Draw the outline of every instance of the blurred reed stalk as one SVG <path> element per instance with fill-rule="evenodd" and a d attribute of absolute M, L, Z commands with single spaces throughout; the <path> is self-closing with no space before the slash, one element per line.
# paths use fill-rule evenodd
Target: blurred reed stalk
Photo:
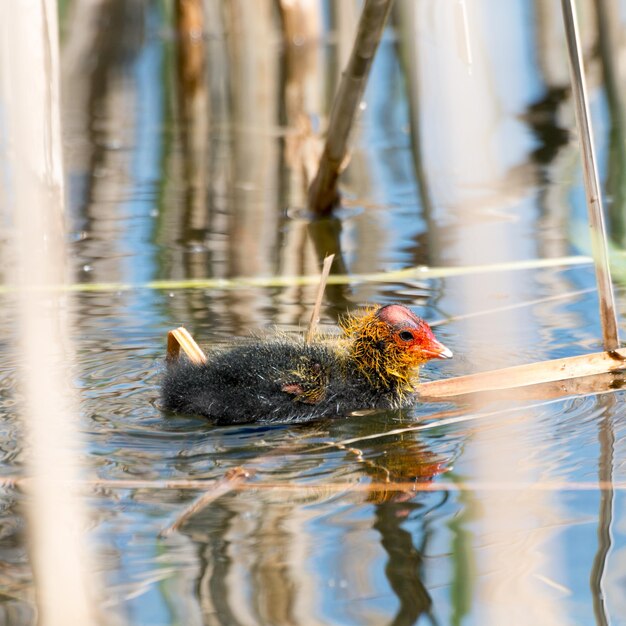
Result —
<path fill-rule="evenodd" d="M 205 66 L 207 57 L 204 33 L 205 23 L 203 0 L 176 0 L 174 5 L 176 32 L 177 82 L 177 100 L 179 107 L 179 131 L 181 146 L 183 174 L 186 183 L 185 206 L 185 224 L 189 231 L 190 236 L 201 237 L 209 222 L 209 211 L 206 195 L 210 165 L 209 161 L 210 151 L 207 146 L 211 116 Z"/>
<path fill-rule="evenodd" d="M 619 13 L 619 4 L 603 0 L 594 0 L 594 5 L 597 28 L 597 38 L 598 56 L 602 70 L 607 105 L 610 121 L 608 133 L 608 159 L 605 183 L 605 193 L 613 199 L 608 208 L 607 218 L 612 241 L 618 242 L 622 248 L 626 246 L 626 214 L 624 210 L 626 203 L 626 121 L 622 93 L 622 86 L 624 78 L 624 67 L 619 61 L 623 48 L 621 33 L 622 29 Z"/>
<path fill-rule="evenodd" d="M 77 410 L 75 400 L 71 393 L 68 368 L 71 362 L 67 313 L 67 296 L 58 291 L 31 288 L 63 284 L 66 272 L 64 253 L 64 194 L 59 102 L 59 66 L 57 4 L 55 0 L 21 0 L 17 3 L 0 2 L 0 122 L 5 150 L 0 155 L 0 164 L 9 190 L 2 199 L 5 216 L 11 223 L 14 233 L 13 268 L 10 274 L 18 287 L 16 291 L 19 338 L 17 344 L 21 374 L 22 409 L 27 435 L 26 443 L 28 470 L 32 477 L 28 494 L 26 514 L 30 541 L 29 550 L 36 586 L 39 625 L 47 626 L 88 625 L 97 623 L 89 591 L 90 568 L 83 539 L 86 515 L 79 497 L 68 486 L 80 478 L 78 462 L 80 447 L 76 429 Z"/>
<path fill-rule="evenodd" d="M 348 153 L 348 140 L 365 88 L 373 60 L 394 0 L 366 0 L 363 7 L 353 48 L 348 64 L 344 72 L 332 106 L 325 145 L 317 174 L 309 189 L 308 206 L 310 211 L 319 216 L 328 216 L 339 201 L 337 183 Z"/>
<path fill-rule="evenodd" d="M 290 130 L 285 137 L 285 160 L 291 171 L 292 187 L 289 197 L 295 196 L 293 201 L 296 206 L 303 206 L 310 186 L 316 174 L 323 147 L 323 141 L 313 129 L 310 112 L 319 110 L 321 97 L 320 73 L 318 67 L 319 58 L 318 49 L 321 38 L 321 8 L 318 0 L 279 0 L 284 49 L 283 62 L 284 78 L 281 95 L 284 107 L 285 121 Z"/>
<path fill-rule="evenodd" d="M 592 132 L 577 20 L 573 0 L 562 0 L 562 7 L 571 73 L 572 86 L 579 137 L 581 145 L 583 172 L 589 220 L 592 250 L 594 260 L 599 297 L 600 313 L 604 347 L 607 352 L 616 351 L 620 346 L 617 323 L 617 319 L 608 258 L 608 248 L 601 195 Z"/>
<path fill-rule="evenodd" d="M 272 275 L 276 273 L 276 257 L 270 250 L 282 249 L 284 214 L 275 208 L 280 206 L 278 178 L 281 149 L 275 137 L 261 129 L 274 128 L 279 117 L 279 103 L 277 98 L 280 88 L 279 56 L 281 51 L 279 26 L 275 11 L 275 2 L 266 1 L 231 0 L 221 4 L 225 59 L 223 84 L 217 89 L 225 89 L 227 100 L 219 118 L 214 111 L 211 121 L 211 142 L 223 147 L 216 155 L 212 182 L 215 220 L 220 212 L 225 214 L 223 227 L 216 221 L 212 228 L 223 228 L 230 243 L 223 250 L 223 265 L 226 275 Z M 250 328 L 259 321 L 262 308 L 269 305 L 269 296 L 243 292 L 227 294 L 224 303 L 235 328 Z M 223 132 L 216 135 L 217 123 L 227 123 Z M 214 42 L 210 36 L 207 41 L 210 51 L 215 50 Z M 216 59 L 207 66 L 214 70 L 219 66 Z M 206 26 L 213 28 L 207 17 Z"/>

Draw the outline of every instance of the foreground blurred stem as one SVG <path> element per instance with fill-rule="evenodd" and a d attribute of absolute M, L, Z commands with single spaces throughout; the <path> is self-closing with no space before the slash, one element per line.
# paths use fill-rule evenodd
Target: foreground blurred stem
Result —
<path fill-rule="evenodd" d="M 562 0 L 562 6 L 572 81 L 572 89 L 582 154 L 582 162 L 591 238 L 592 250 L 595 266 L 599 297 L 600 314 L 605 351 L 613 351 L 618 349 L 620 345 L 608 257 L 608 248 L 600 189 L 590 119 L 586 87 L 575 8 L 572 0 Z"/>
<path fill-rule="evenodd" d="M 394 0 L 365 0 L 353 49 L 346 69 L 343 74 L 331 111 L 325 147 L 320 162 L 318 172 L 310 187 L 308 202 L 309 210 L 317 215 L 329 215 L 338 202 L 337 182 L 348 152 L 348 141 L 355 117 L 365 88 L 371 65 L 383 32 L 392 5 Z"/>
<path fill-rule="evenodd" d="M 43 626 L 90 625 L 96 623 L 87 577 L 93 570 L 87 562 L 83 541 L 86 518 L 80 499 L 66 485 L 79 479 L 79 445 L 75 425 L 77 410 L 69 390 L 68 353 L 67 296 L 60 292 L 27 289 L 33 285 L 51 286 L 64 283 L 65 273 L 63 218 L 63 172 L 59 106 L 57 0 L 21 0 L 0 3 L 0 125 L 7 150 L 0 152 L 0 165 L 11 193 L 3 195 L 3 211 L 11 220 L 15 235 L 13 279 L 16 286 L 17 301 L 19 362 L 23 365 L 20 382 L 24 398 L 22 415 L 27 429 L 28 470 L 32 477 L 27 504 L 30 555 L 36 586 L 39 624 Z"/>

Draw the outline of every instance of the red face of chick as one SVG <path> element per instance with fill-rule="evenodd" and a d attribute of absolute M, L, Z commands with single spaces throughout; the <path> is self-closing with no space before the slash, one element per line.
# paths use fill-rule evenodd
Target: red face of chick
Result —
<path fill-rule="evenodd" d="M 407 308 L 401 305 L 389 305 L 377 310 L 376 317 L 381 321 L 387 324 L 391 331 L 391 337 L 399 348 L 412 353 L 419 359 L 424 361 L 435 358 L 446 359 L 453 356 L 451 351 L 436 339 L 429 325 L 423 320 L 415 315 Z"/>

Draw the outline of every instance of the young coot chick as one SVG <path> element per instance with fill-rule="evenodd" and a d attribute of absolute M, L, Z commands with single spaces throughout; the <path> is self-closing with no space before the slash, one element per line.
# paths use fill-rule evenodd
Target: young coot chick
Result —
<path fill-rule="evenodd" d="M 414 401 L 418 367 L 431 358 L 451 358 L 452 352 L 437 341 L 427 323 L 403 306 L 394 304 L 375 309 L 358 316 L 349 316 L 341 324 L 345 337 L 339 340 L 307 344 L 286 338 L 260 340 L 213 352 L 205 364 L 197 365 L 184 360 L 169 364 L 162 383 L 162 398 L 165 408 L 176 412 L 206 416 L 219 424 L 303 422 L 325 417 L 344 415 L 354 410 L 407 407 Z"/>

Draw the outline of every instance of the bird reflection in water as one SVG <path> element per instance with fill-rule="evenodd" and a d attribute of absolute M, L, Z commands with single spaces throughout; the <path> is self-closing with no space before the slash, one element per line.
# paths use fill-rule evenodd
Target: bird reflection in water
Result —
<path fill-rule="evenodd" d="M 430 482 L 448 469 L 446 460 L 433 454 L 421 441 L 406 439 L 393 442 L 372 454 L 362 450 L 355 469 L 370 479 L 371 490 L 348 490 L 339 496 L 336 490 L 320 485 L 319 489 L 286 489 L 264 490 L 246 489 L 223 496 L 187 523 L 182 529 L 197 545 L 199 566 L 196 588 L 205 623 L 260 624 L 313 624 L 324 621 L 319 602 L 321 585 L 335 587 L 330 595 L 352 616 L 366 610 L 365 604 L 372 597 L 384 600 L 384 610 L 395 611 L 390 624 L 414 624 L 421 614 L 429 614 L 433 602 L 423 581 L 423 556 L 429 536 L 427 526 L 434 496 L 436 508 L 445 501 L 445 494 L 426 494 L 414 486 Z M 349 525 L 346 540 L 335 546 L 318 545 L 310 529 L 321 524 L 335 526 L 343 535 Z M 370 579 L 379 567 L 375 561 L 381 558 L 386 560 L 384 571 L 395 601 L 390 603 Z M 414 529 L 417 521 L 419 532 L 410 531 L 405 527 L 409 522 Z M 326 557 L 334 562 L 330 570 L 325 563 Z M 373 541 L 373 530 L 378 534 L 380 543 Z M 330 571 L 334 578 L 325 580 Z"/>

